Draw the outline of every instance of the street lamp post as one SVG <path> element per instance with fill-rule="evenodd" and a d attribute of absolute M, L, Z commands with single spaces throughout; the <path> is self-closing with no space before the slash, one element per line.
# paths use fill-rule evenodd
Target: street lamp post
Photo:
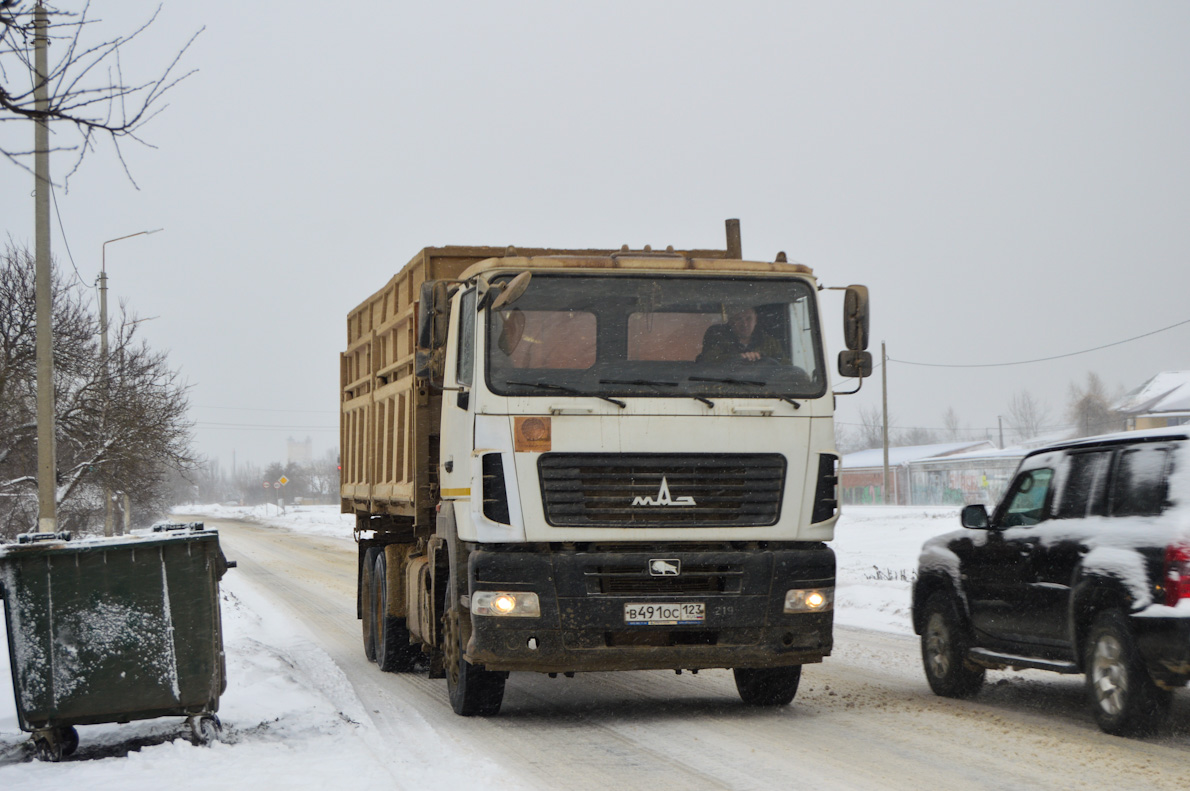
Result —
<path fill-rule="evenodd" d="M 101 270 L 98 279 L 100 302 L 101 348 L 101 358 L 103 370 L 104 406 L 105 414 L 107 405 L 108 369 L 108 333 L 107 300 L 106 246 L 110 243 L 143 235 L 154 234 L 164 229 L 158 229 L 142 231 L 108 240 L 103 242 L 101 250 Z M 105 484 L 104 491 L 105 513 L 104 536 L 114 535 L 112 500 L 112 492 Z M 129 522 L 129 499 L 126 493 L 124 499 L 125 514 L 124 519 L 126 533 Z"/>

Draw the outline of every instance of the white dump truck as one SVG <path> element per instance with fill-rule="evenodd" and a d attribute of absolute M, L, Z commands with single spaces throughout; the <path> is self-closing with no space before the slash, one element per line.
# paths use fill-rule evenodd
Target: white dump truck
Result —
<path fill-rule="evenodd" d="M 784 705 L 795 696 L 802 667 L 831 653 L 835 559 L 829 545 L 838 515 L 838 462 L 833 426 L 834 401 L 819 307 L 820 285 L 809 267 L 785 261 L 742 260 L 737 221 L 730 220 L 727 250 L 578 250 L 477 247 L 428 247 L 347 317 L 347 348 L 341 358 L 341 510 L 355 514 L 359 554 L 358 610 L 366 655 L 385 670 L 445 676 L 452 708 L 461 715 L 497 714 L 508 674 L 516 670 L 567 675 L 583 671 L 732 668 L 741 698 L 752 705 Z M 843 298 L 845 349 L 837 358 L 840 375 L 861 378 L 869 374 L 867 289 L 850 285 Z"/>

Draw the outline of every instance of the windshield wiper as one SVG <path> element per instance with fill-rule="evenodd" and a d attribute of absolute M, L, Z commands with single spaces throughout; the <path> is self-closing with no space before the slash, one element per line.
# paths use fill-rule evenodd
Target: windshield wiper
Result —
<path fill-rule="evenodd" d="M 720 378 L 696 376 L 689 376 L 688 381 L 706 382 L 726 384 L 742 384 L 761 387 L 765 386 L 767 382 L 763 381 L 739 379 L 733 378 Z"/>
<path fill-rule="evenodd" d="M 764 386 L 768 383 L 760 381 L 729 378 L 719 378 L 695 376 L 688 377 L 689 381 L 709 382 L 725 384 L 740 384 L 756 386 Z M 790 404 L 796 409 L 800 409 L 801 403 L 788 396 L 778 395 L 773 397 L 775 397 Z"/>
<path fill-rule="evenodd" d="M 585 393 L 577 389 L 570 387 L 553 383 L 539 382 L 531 382 L 506 380 L 506 384 L 540 388 L 558 391 L 580 396 L 596 397 L 614 404 L 623 409 L 627 406 L 626 402 L 607 396 L 598 394 Z"/>
<path fill-rule="evenodd" d="M 646 385 L 663 386 L 671 386 L 676 387 L 679 383 L 673 382 L 648 380 L 642 379 L 601 379 L 598 381 L 602 384 Z"/>
<path fill-rule="evenodd" d="M 629 380 L 601 379 L 600 384 L 624 384 L 633 385 L 677 387 L 679 383 L 638 379 Z M 710 399 L 696 395 L 689 395 L 689 397 L 702 403 L 710 408 L 714 408 L 714 404 Z"/>

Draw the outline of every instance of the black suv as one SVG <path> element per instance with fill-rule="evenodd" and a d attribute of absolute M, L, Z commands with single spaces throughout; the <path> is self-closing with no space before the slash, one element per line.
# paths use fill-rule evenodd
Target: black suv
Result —
<path fill-rule="evenodd" d="M 1169 711 L 1172 689 L 1190 680 L 1190 455 L 1190 427 L 1122 433 L 1073 441 L 1030 452 L 1023 460 L 1006 495 L 990 517 L 982 504 L 965 506 L 961 519 L 964 530 L 935 537 L 924 544 L 913 591 L 913 625 L 921 640 L 923 664 L 930 687 L 938 695 L 961 698 L 975 694 L 983 684 L 985 669 L 1030 668 L 1085 674 L 1089 699 L 1100 727 L 1112 734 L 1141 734 L 1157 729 Z"/>

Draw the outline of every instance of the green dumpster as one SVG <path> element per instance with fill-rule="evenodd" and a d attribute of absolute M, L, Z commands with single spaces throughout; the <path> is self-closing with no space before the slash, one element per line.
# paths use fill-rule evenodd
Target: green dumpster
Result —
<path fill-rule="evenodd" d="M 0 596 L 4 601 L 15 701 L 21 729 L 32 733 L 39 757 L 57 761 L 78 747 L 76 725 L 117 722 L 165 716 L 187 716 L 196 741 L 206 744 L 219 737 L 218 700 L 227 687 L 217 584 L 228 566 L 220 549 L 217 533 L 193 524 L 161 526 L 156 532 L 113 539 L 69 540 L 68 534 L 29 534 L 16 543 L 0 544 Z"/>

